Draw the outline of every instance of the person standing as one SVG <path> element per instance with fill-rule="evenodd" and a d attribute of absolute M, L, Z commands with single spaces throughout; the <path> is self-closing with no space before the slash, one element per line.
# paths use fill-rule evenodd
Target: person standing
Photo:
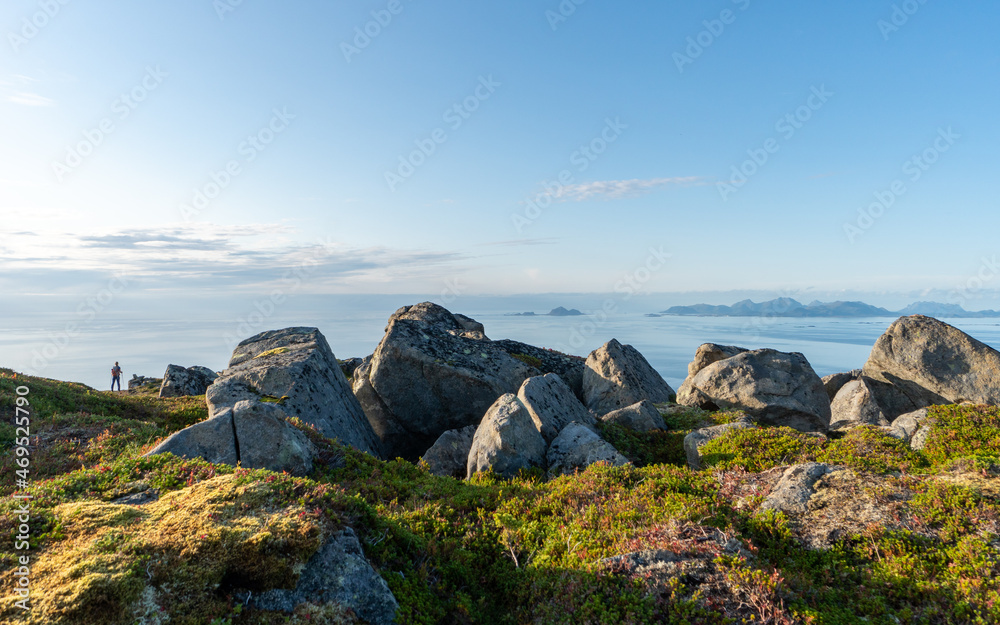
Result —
<path fill-rule="evenodd" d="M 114 391 L 115 389 L 115 384 L 117 383 L 119 392 L 121 390 L 121 386 L 120 381 L 122 370 L 117 361 L 116 361 L 112 370 L 112 377 L 111 390 Z"/>

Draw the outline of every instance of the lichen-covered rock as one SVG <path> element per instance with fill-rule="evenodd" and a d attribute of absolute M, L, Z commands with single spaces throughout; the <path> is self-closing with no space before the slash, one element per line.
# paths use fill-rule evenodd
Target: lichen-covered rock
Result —
<path fill-rule="evenodd" d="M 429 303 L 401 308 L 390 317 L 385 335 L 372 356 L 355 371 L 353 387 L 375 432 L 379 435 L 390 457 L 400 456 L 413 461 L 427 450 L 443 432 L 479 423 L 487 409 L 504 393 L 516 393 L 524 380 L 538 373 L 537 369 L 514 358 L 485 337 L 481 325 L 466 317 L 454 315 L 442 307 Z"/>
<path fill-rule="evenodd" d="M 866 378 L 861 377 L 843 385 L 831 404 L 831 428 L 835 429 L 847 426 L 851 427 L 866 424 L 880 426 L 889 425 L 889 421 L 879 405 Z"/>
<path fill-rule="evenodd" d="M 161 378 L 154 378 L 133 374 L 132 378 L 127 383 L 127 389 L 130 391 L 137 391 L 143 388 L 150 388 L 154 387 L 158 388 L 162 385 L 163 379 Z"/>
<path fill-rule="evenodd" d="M 622 454 L 585 424 L 573 422 L 566 426 L 552 442 L 546 454 L 549 475 L 569 474 L 599 462 L 604 462 L 614 466 L 620 466 L 630 462 Z"/>
<path fill-rule="evenodd" d="M 172 434 L 147 453 L 146 456 L 168 453 L 184 458 L 202 458 L 208 462 L 236 466 L 239 460 L 236 449 L 232 412 L 232 408 L 226 408 L 214 416 Z"/>
<path fill-rule="evenodd" d="M 535 467 L 545 468 L 546 444 L 536 427 L 529 412 L 515 395 L 508 393 L 498 398 L 494 404 L 490 406 L 475 432 L 467 463 L 467 477 L 472 477 L 475 473 L 491 469 L 496 473 L 504 477 L 514 477 L 520 470 Z"/>
<path fill-rule="evenodd" d="M 865 376 L 891 384 L 907 395 L 917 409 L 936 404 L 960 403 L 964 401 L 994 405 L 1000 404 L 1000 352 L 990 347 L 952 326 L 933 318 L 921 315 L 902 317 L 894 322 L 876 342 L 863 370 Z M 886 415 L 892 419 L 903 413 Z"/>
<path fill-rule="evenodd" d="M 245 468 L 264 468 L 274 471 L 300 476 L 308 474 L 312 469 L 316 451 L 314 445 L 302 431 L 288 423 L 283 407 L 275 404 L 256 401 L 243 401 L 236 404 L 232 410 L 236 444 L 240 465 Z"/>
<path fill-rule="evenodd" d="M 833 374 L 822 377 L 821 380 L 827 392 L 829 398 L 832 402 L 839 391 L 846 384 L 861 377 L 861 369 L 857 369 L 847 372 Z"/>
<path fill-rule="evenodd" d="M 684 382 L 678 393 L 677 403 L 709 410 L 742 410 L 759 423 L 777 426 L 786 426 L 803 431 L 825 432 L 829 426 L 831 417 L 830 402 L 821 380 L 801 353 L 785 353 L 770 349 L 761 349 L 741 353 L 729 358 L 712 363 Z"/>
<path fill-rule="evenodd" d="M 652 402 L 647 399 L 631 405 L 608 413 L 602 416 L 601 420 L 606 423 L 619 425 L 633 431 L 640 432 L 646 432 L 656 430 L 665 430 L 667 427 L 660 412 Z"/>
<path fill-rule="evenodd" d="M 187 368 L 177 365 L 169 364 L 164 374 L 159 393 L 159 398 L 202 395 L 218 376 L 216 373 L 205 367 L 197 366 Z M 130 382 L 129 389 L 133 388 Z"/>
<path fill-rule="evenodd" d="M 398 603 L 384 579 L 378 574 L 366 558 L 360 543 L 353 529 L 348 527 L 330 537 L 308 562 L 301 574 L 294 589 L 274 589 L 248 595 L 248 605 L 261 610 L 293 612 L 298 605 L 306 602 L 315 604 L 336 603 L 353 610 L 355 614 L 373 625 L 394 625 Z"/>
<path fill-rule="evenodd" d="M 705 343 L 698 347 L 692 361 L 688 366 L 688 377 L 693 377 L 700 371 L 711 364 L 750 350 L 736 346 L 729 346 L 710 343 Z"/>
<path fill-rule="evenodd" d="M 537 376 L 529 378 L 523 382 L 517 394 L 518 398 L 526 408 L 540 433 L 547 443 L 551 443 L 565 426 L 574 421 L 591 425 L 597 422 L 559 375 L 551 373 L 543 376 Z"/>
<path fill-rule="evenodd" d="M 492 341 L 494 345 L 514 357 L 534 367 L 542 374 L 555 373 L 570 387 L 579 400 L 583 400 L 582 384 L 584 367 L 584 359 L 576 356 L 572 356 L 555 351 L 538 347 L 508 339 Z"/>
<path fill-rule="evenodd" d="M 684 448 L 688 465 L 692 470 L 700 470 L 702 457 L 700 451 L 701 447 L 713 440 L 720 437 L 730 431 L 744 429 L 753 429 L 758 427 L 744 414 L 740 420 L 716 426 L 698 429 L 687 434 L 683 441 Z"/>
<path fill-rule="evenodd" d="M 316 328 L 296 327 L 261 333 L 242 342 L 236 347 L 228 367 L 208 389 L 206 399 L 212 415 L 241 401 L 257 401 L 263 398 L 281 402 L 281 409 L 288 417 L 296 417 L 315 427 L 319 433 L 378 457 L 383 457 L 381 444 L 341 371 L 338 361 L 322 333 Z"/>
<path fill-rule="evenodd" d="M 645 399 L 657 403 L 673 401 L 676 393 L 662 377 L 636 349 L 630 345 L 624 345 L 613 339 L 592 353 L 586 359 L 583 380 L 584 403 L 599 416 L 615 410 L 629 406 Z"/>
<path fill-rule="evenodd" d="M 430 472 L 435 475 L 462 478 L 466 476 L 468 459 L 477 426 L 471 425 L 464 428 L 446 431 L 438 439 L 421 458 L 428 464 Z"/>
<path fill-rule="evenodd" d="M 887 431 L 890 435 L 901 440 L 909 442 L 914 436 L 928 417 L 928 410 L 925 408 L 903 414 L 893 420 L 890 427 Z"/>
<path fill-rule="evenodd" d="M 786 470 L 777 484 L 761 505 L 761 509 L 769 509 L 783 512 L 787 514 L 804 514 L 808 509 L 808 503 L 815 491 L 814 486 L 818 480 L 832 470 L 828 464 L 811 462 L 791 466 Z"/>

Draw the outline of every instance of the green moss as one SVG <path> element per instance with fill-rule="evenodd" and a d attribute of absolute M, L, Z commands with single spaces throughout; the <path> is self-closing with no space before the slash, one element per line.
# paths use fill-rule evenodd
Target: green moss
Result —
<path fill-rule="evenodd" d="M 954 459 L 969 456 L 1000 457 L 1000 407 L 992 406 L 960 405 L 933 406 L 928 409 L 928 417 L 935 420 L 925 446 L 923 452 L 932 465 L 937 466 L 943 465 Z"/>
<path fill-rule="evenodd" d="M 543 365 L 542 361 L 538 358 L 527 354 L 519 353 L 510 354 L 513 358 L 517 359 L 526 364 L 537 369 L 542 369 Z"/>
<path fill-rule="evenodd" d="M 701 449 L 703 467 L 714 467 L 722 469 L 740 468 L 747 471 L 762 471 L 773 467 L 816 460 L 823 447 L 825 440 L 787 427 L 731 430 L 704 445 Z"/>
<path fill-rule="evenodd" d="M 875 426 L 863 426 L 851 429 L 843 438 L 829 441 L 815 457 L 817 461 L 848 466 L 857 470 L 879 473 L 892 471 L 909 472 L 926 468 L 928 463 L 922 454 L 911 449 L 908 443 L 888 435 Z"/>

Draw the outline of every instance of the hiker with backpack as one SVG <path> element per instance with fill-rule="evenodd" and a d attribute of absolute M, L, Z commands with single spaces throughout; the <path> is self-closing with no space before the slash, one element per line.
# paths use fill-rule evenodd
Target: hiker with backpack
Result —
<path fill-rule="evenodd" d="M 122 370 L 117 361 L 111 371 L 112 377 L 111 390 L 114 391 L 115 389 L 115 384 L 117 383 L 119 392 L 121 389 L 120 379 L 122 374 Z"/>

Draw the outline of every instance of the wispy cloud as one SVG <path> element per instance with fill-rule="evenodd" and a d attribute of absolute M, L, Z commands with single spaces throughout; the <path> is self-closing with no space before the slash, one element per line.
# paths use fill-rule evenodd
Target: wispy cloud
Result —
<path fill-rule="evenodd" d="M 552 196 L 558 201 L 567 202 L 571 201 L 575 202 L 591 200 L 607 200 L 641 196 L 649 193 L 656 188 L 666 186 L 690 186 L 704 183 L 704 178 L 695 176 L 679 177 L 643 179 L 596 181 L 562 186 Z"/>
<path fill-rule="evenodd" d="M 44 107 L 54 105 L 54 100 L 35 93 L 23 92 L 17 92 L 8 96 L 6 101 L 27 106 Z"/>

